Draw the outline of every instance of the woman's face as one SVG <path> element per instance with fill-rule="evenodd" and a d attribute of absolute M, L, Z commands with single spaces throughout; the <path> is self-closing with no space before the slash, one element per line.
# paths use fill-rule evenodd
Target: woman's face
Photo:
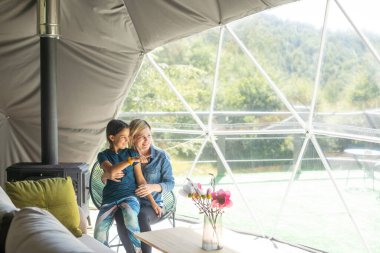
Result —
<path fill-rule="evenodd" d="M 150 147 L 152 143 L 152 139 L 151 132 L 149 128 L 146 128 L 144 129 L 134 136 L 134 140 L 133 140 L 135 148 L 136 148 L 139 153 L 145 154 L 149 152 Z"/>
<path fill-rule="evenodd" d="M 127 147 L 129 134 L 129 129 L 127 128 L 125 128 L 119 132 L 115 135 L 110 135 L 110 140 L 112 141 L 114 150 L 117 151 L 121 149 L 125 149 Z"/>

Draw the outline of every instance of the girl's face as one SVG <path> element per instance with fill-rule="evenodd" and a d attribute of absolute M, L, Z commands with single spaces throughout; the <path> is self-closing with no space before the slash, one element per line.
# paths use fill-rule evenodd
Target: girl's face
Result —
<path fill-rule="evenodd" d="M 114 151 L 116 152 L 121 149 L 125 149 L 127 147 L 129 134 L 129 128 L 125 128 L 119 132 L 115 135 L 110 135 L 109 137 L 112 142 Z"/>
<path fill-rule="evenodd" d="M 146 128 L 144 129 L 134 136 L 134 140 L 133 140 L 135 148 L 136 148 L 139 153 L 146 154 L 149 152 L 150 147 L 152 143 L 152 139 L 151 132 L 149 128 Z"/>

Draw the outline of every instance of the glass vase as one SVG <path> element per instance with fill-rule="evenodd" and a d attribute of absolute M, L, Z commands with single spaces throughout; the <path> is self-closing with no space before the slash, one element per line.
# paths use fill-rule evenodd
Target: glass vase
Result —
<path fill-rule="evenodd" d="M 214 217 L 206 215 L 204 215 L 203 237 L 202 238 L 202 249 L 209 251 L 210 250 L 218 250 L 223 248 L 222 237 L 222 214 L 217 215 L 219 216 Z"/>

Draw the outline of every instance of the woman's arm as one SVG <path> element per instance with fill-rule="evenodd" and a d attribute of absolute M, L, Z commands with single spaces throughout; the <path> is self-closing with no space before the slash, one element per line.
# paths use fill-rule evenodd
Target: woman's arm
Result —
<path fill-rule="evenodd" d="M 139 187 L 143 185 L 146 185 L 146 181 L 143 175 L 140 163 L 136 163 L 134 167 L 134 172 L 136 180 L 137 183 Z M 155 201 L 152 195 L 148 193 L 147 197 L 148 199 L 151 203 L 152 207 L 158 216 L 161 216 L 162 211 L 161 209 Z"/>
<path fill-rule="evenodd" d="M 160 184 L 141 184 L 143 185 L 139 185 L 135 192 L 137 196 L 142 197 L 143 197 L 147 196 L 153 192 L 162 192 L 162 189 Z"/>
<path fill-rule="evenodd" d="M 161 181 L 159 184 L 162 190 L 162 192 L 166 192 L 171 191 L 174 189 L 175 181 L 173 175 L 171 162 L 169 156 L 165 151 L 164 153 L 164 158 L 162 166 L 161 175 Z"/>
<path fill-rule="evenodd" d="M 171 163 L 169 157 L 166 152 L 162 154 L 164 156 L 160 159 L 162 159 L 161 168 L 159 169 L 160 177 L 160 182 L 155 184 L 148 184 L 139 186 L 137 190 L 136 191 L 136 195 L 140 197 L 144 197 L 153 192 L 164 192 L 171 191 L 174 187 L 174 178 L 172 172 L 172 168 Z"/>

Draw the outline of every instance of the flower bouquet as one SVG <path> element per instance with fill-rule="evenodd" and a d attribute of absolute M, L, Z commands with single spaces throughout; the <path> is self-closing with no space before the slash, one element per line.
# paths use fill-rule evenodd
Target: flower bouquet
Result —
<path fill-rule="evenodd" d="M 217 250 L 223 248 L 222 241 L 222 216 L 225 207 L 232 207 L 232 202 L 230 199 L 230 195 L 231 195 L 229 191 L 224 191 L 223 189 L 215 190 L 215 178 L 213 174 L 209 174 L 212 176 L 210 184 L 211 188 L 204 189 L 200 183 L 194 183 L 189 179 L 187 177 L 187 182 L 179 192 L 181 195 L 192 199 L 197 208 L 204 214 L 204 225 L 202 243 L 202 248 L 206 250 Z"/>

